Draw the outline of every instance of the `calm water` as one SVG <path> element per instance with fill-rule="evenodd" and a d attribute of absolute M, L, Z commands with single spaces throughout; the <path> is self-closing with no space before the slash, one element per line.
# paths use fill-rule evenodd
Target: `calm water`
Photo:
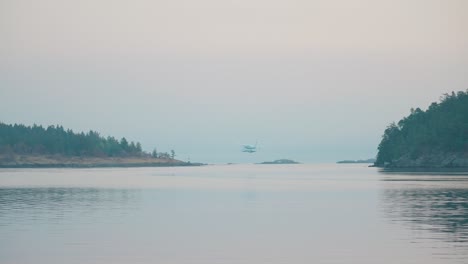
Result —
<path fill-rule="evenodd" d="M 107 263 L 181 263 L 185 264 L 236 263 L 282 263 L 286 264 L 307 263 L 468 263 L 468 176 L 462 175 L 380 173 L 377 169 L 359 165 L 229 165 L 186 168 L 72 169 L 0 169 L 0 264 Z"/>

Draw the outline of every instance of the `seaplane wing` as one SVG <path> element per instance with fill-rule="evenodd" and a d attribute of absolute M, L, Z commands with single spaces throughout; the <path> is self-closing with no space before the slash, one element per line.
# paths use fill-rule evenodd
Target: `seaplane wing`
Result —
<path fill-rule="evenodd" d="M 243 148 L 246 149 L 256 149 L 256 146 L 248 145 L 243 145 Z"/>
<path fill-rule="evenodd" d="M 256 146 L 257 144 L 253 145 L 242 145 L 242 152 L 253 153 L 257 151 L 257 146 Z"/>

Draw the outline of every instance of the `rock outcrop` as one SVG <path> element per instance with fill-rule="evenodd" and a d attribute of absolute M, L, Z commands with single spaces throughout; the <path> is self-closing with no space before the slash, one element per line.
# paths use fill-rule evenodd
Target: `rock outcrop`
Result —
<path fill-rule="evenodd" d="M 461 154 L 459 153 L 449 153 L 435 152 L 437 153 L 426 154 L 413 158 L 409 155 L 404 155 L 398 159 L 386 163 L 383 167 L 392 168 L 468 168 L 468 153 Z"/>

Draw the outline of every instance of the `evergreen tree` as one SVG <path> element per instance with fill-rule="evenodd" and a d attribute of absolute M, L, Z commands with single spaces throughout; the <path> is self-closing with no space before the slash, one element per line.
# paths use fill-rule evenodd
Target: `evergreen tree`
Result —
<path fill-rule="evenodd" d="M 39 125 L 27 126 L 17 124 L 11 125 L 0 123 L 0 154 L 4 155 L 21 154 L 40 155 L 49 154 L 54 155 L 56 154 L 68 156 L 106 156 L 110 157 L 121 156 L 141 156 L 144 154 L 140 143 L 130 143 L 123 137 L 120 142 L 113 137 L 103 138 L 97 131 L 90 131 L 86 133 L 74 133 L 71 129 L 65 130 L 61 125 L 53 126 L 49 126 L 45 128 Z"/>
<path fill-rule="evenodd" d="M 396 124 L 392 123 L 386 129 L 378 148 L 378 153 L 375 165 L 381 166 L 394 161 L 406 155 L 414 159 L 428 153 L 468 153 L 468 91 L 455 93 L 444 94 L 439 103 L 433 102 L 425 112 L 419 108 L 411 109 L 410 115 L 405 117 Z"/>

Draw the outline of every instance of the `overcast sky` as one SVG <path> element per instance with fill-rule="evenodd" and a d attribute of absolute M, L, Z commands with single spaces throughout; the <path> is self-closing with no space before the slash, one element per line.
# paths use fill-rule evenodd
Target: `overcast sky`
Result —
<path fill-rule="evenodd" d="M 289 158 L 304 162 L 333 162 L 340 159 L 373 158 L 385 126 L 408 114 L 411 107 L 425 108 L 445 92 L 468 89 L 468 0 L 224 0 L 40 0 L 0 0 L 0 122 L 43 125 L 60 124 L 75 131 L 97 130 L 104 136 L 111 135 L 141 142 L 144 148 L 149 151 L 156 146 L 159 151 L 175 150 L 179 159 L 206 162 L 256 162 L 281 158 Z M 242 144 L 254 144 L 257 139 L 261 150 L 253 155 L 240 152 Z"/>

